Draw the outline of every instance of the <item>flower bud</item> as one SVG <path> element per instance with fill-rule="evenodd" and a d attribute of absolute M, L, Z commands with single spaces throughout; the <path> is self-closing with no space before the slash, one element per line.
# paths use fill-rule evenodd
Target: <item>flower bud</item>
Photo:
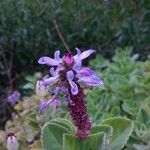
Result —
<path fill-rule="evenodd" d="M 19 102 L 20 94 L 18 91 L 14 91 L 12 94 L 7 97 L 7 102 L 9 103 L 13 106 Z"/>
<path fill-rule="evenodd" d="M 18 150 L 18 149 L 19 146 L 18 141 L 14 133 L 9 133 L 7 137 L 7 149 L 10 150 Z"/>
<path fill-rule="evenodd" d="M 73 55 L 69 53 L 67 54 L 63 57 L 64 62 L 68 65 L 69 65 L 69 66 L 73 64 L 74 61 L 73 56 Z"/>
<path fill-rule="evenodd" d="M 38 80 L 36 84 L 36 94 L 41 97 L 44 97 L 46 94 L 47 93 L 46 88 L 42 83 L 42 80 Z"/>

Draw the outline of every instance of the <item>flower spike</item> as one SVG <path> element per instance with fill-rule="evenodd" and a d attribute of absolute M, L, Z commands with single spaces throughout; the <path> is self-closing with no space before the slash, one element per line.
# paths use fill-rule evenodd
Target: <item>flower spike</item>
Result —
<path fill-rule="evenodd" d="M 42 64 L 46 64 L 50 66 L 50 73 L 51 77 L 43 79 L 42 84 L 43 85 L 47 87 L 50 86 L 51 88 L 51 92 L 52 96 L 49 100 L 45 100 L 41 102 L 40 107 L 40 112 L 43 112 L 49 105 L 53 105 L 54 101 L 59 101 L 57 97 L 57 96 L 60 92 L 64 94 L 65 98 L 67 101 L 69 111 L 71 116 L 74 123 L 77 128 L 76 135 L 79 138 L 83 139 L 87 138 L 90 133 L 91 125 L 91 123 L 89 119 L 86 107 L 86 105 L 84 93 L 84 88 L 87 87 L 99 86 L 103 84 L 103 81 L 96 75 L 95 71 L 87 67 L 82 67 L 82 60 L 86 59 L 88 57 L 97 51 L 90 49 L 83 52 L 78 48 L 76 48 L 77 54 L 73 56 L 70 52 L 66 54 L 61 58 L 60 57 L 60 51 L 56 51 L 54 55 L 54 59 L 46 56 L 39 59 L 38 63 Z"/>

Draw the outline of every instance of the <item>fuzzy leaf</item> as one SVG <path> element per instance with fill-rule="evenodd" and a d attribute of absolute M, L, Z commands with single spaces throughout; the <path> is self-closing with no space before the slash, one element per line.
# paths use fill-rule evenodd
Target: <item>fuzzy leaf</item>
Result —
<path fill-rule="evenodd" d="M 117 118 L 110 118 L 103 121 L 102 124 L 110 125 L 113 129 L 113 133 L 112 140 L 110 147 L 111 150 L 121 150 L 124 146 L 129 138 L 129 137 L 131 134 L 133 130 L 134 125 L 132 121 L 128 119 L 124 118 L 119 118 L 119 117 Z"/>
<path fill-rule="evenodd" d="M 109 147 L 111 139 L 113 131 L 113 128 L 111 126 L 107 125 L 94 125 L 93 127 L 92 125 L 91 134 L 95 134 L 101 132 L 105 132 L 106 135 L 105 146 L 107 149 L 108 150 L 110 146 Z"/>
<path fill-rule="evenodd" d="M 60 125 L 66 128 L 71 132 L 69 133 L 74 133 L 75 129 L 75 128 L 71 122 L 67 119 L 57 118 L 59 119 L 52 120 L 50 121 L 56 124 Z"/>
<path fill-rule="evenodd" d="M 105 144 L 106 134 L 103 132 L 98 132 L 100 133 L 92 134 L 86 139 L 85 140 L 81 140 L 74 136 L 69 134 L 64 134 L 63 139 L 63 150 L 102 150 Z"/>
<path fill-rule="evenodd" d="M 35 87 L 32 83 L 28 83 L 24 85 L 23 88 L 24 89 L 32 89 L 32 91 Z"/>
<path fill-rule="evenodd" d="M 91 134 L 94 134 L 100 132 L 105 132 L 107 134 L 111 134 L 113 129 L 112 128 L 111 126 L 107 125 L 95 125 L 93 126 L 92 126 L 91 130 Z"/>
<path fill-rule="evenodd" d="M 133 145 L 136 149 L 137 150 L 149 150 L 150 149 L 150 145 L 143 145 L 135 144 Z"/>
<path fill-rule="evenodd" d="M 44 150 L 60 150 L 62 146 L 63 138 L 63 134 L 66 133 L 70 133 L 68 129 L 63 126 L 50 121 L 51 122 L 48 122 L 43 126 L 42 131 L 42 138 L 43 146 Z"/>

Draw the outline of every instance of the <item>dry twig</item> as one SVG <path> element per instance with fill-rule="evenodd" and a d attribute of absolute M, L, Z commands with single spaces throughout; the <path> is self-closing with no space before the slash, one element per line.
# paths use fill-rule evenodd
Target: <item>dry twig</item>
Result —
<path fill-rule="evenodd" d="M 64 45 L 66 49 L 69 53 L 71 53 L 70 49 L 68 45 L 64 39 L 64 37 L 63 37 L 61 32 L 59 28 L 56 20 L 53 20 L 53 22 L 55 26 L 57 32 L 59 36 L 59 37 Z"/>

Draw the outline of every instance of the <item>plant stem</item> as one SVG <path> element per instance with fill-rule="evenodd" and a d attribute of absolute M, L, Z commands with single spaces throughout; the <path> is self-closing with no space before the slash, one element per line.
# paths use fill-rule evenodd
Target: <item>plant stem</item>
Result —
<path fill-rule="evenodd" d="M 71 53 L 70 49 L 68 45 L 64 39 L 65 38 L 61 35 L 63 34 L 61 33 L 56 20 L 53 20 L 53 22 L 55 26 L 57 32 L 59 36 L 59 37 L 64 45 L 66 49 L 69 53 Z"/>

